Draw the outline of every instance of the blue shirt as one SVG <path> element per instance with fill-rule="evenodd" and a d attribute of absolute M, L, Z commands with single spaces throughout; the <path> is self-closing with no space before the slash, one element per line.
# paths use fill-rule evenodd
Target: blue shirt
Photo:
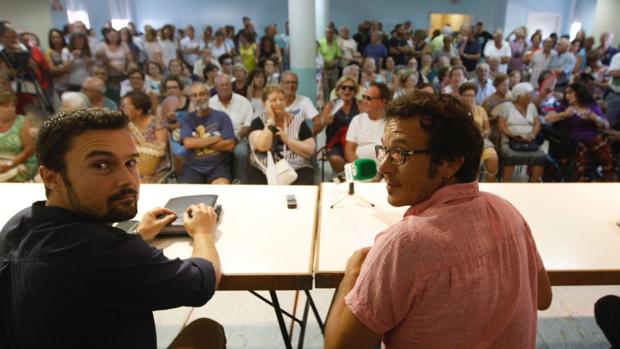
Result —
<path fill-rule="evenodd" d="M 226 113 L 211 109 L 207 116 L 201 117 L 194 112 L 188 113 L 185 117 L 181 119 L 181 142 L 188 137 L 197 137 L 220 136 L 225 140 L 234 140 L 234 130 L 231 119 Z M 200 172 L 200 170 L 208 170 L 214 167 L 225 166 L 230 166 L 231 156 L 231 152 L 219 152 L 208 148 L 200 149 L 187 149 L 186 154 L 186 165 Z"/>
<path fill-rule="evenodd" d="M 570 76 L 576 64 L 576 58 L 572 52 L 567 51 L 552 57 L 549 66 L 551 70 L 561 69 L 565 75 Z"/>
<path fill-rule="evenodd" d="M 365 48 L 363 53 L 364 57 L 369 57 L 374 59 L 376 64 L 377 68 L 379 68 L 381 63 L 380 59 L 384 59 L 388 56 L 388 52 L 386 47 L 382 44 L 372 45 L 373 44 L 368 44 Z"/>

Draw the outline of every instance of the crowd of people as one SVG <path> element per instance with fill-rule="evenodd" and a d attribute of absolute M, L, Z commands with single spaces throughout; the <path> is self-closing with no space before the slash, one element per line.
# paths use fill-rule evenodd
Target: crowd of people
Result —
<path fill-rule="evenodd" d="M 101 31 L 102 41 L 80 21 L 49 32 L 46 51 L 35 34 L 16 30 L 20 23 L 0 22 L 0 147 L 0 180 L 29 181 L 36 173 L 26 170 L 31 164 L 36 128 L 20 117 L 35 109 L 42 110 L 44 117 L 56 111 L 82 107 L 103 107 L 122 110 L 129 116 L 134 137 L 139 146 L 143 182 L 162 182 L 177 179 L 183 183 L 274 183 L 268 176 L 270 163 L 285 159 L 298 174 L 292 184 L 314 184 L 318 161 L 328 161 L 335 177 L 344 170 L 344 164 L 362 157 L 376 158 L 374 146 L 380 144 L 387 102 L 415 91 L 450 94 L 459 98 L 479 125 L 485 140 L 479 180 L 511 182 L 515 166 L 527 166 L 529 181 L 612 181 L 618 178 L 618 131 L 620 127 L 620 56 L 612 45 L 613 33 L 603 32 L 598 43 L 581 30 L 572 38 L 554 33 L 544 39 L 540 29 L 530 34 L 524 26 L 505 36 L 501 29 L 489 34 L 481 22 L 455 30 L 447 25 L 430 33 L 413 27 L 410 21 L 396 25 L 389 34 L 378 21 L 362 21 L 353 35 L 349 27 L 330 24 L 317 43 L 316 100 L 298 94 L 299 77 L 290 70 L 288 22 L 281 34 L 273 23 L 259 36 L 250 18 L 244 17 L 240 31 L 229 25 L 215 30 L 208 24 L 199 35 L 191 24 L 181 29 L 169 24 L 157 29 L 147 24 L 141 33 L 132 23 L 118 31 L 108 23 Z M 317 145 L 317 134 L 325 132 L 325 147 Z"/>
<path fill-rule="evenodd" d="M 298 94 L 299 77 L 289 69 L 288 32 L 278 34 L 276 25 L 269 25 L 259 38 L 249 17 L 237 34 L 231 25 L 215 30 L 208 25 L 199 39 L 191 25 L 181 31 L 168 24 L 158 30 L 147 25 L 141 35 L 132 24 L 118 31 L 106 25 L 101 43 L 79 22 L 49 32 L 49 47 L 44 53 L 32 33 L 18 33 L 11 23 L 0 21 L 0 161 L 2 181 L 29 181 L 37 174 L 44 184 L 46 199 L 20 211 L 0 230 L 0 343 L 3 347 L 157 347 L 152 310 L 203 305 L 213 296 L 223 277 L 216 244 L 217 216 L 215 209 L 202 204 L 188 206 L 183 217 L 186 231 L 193 240 L 191 259 L 170 259 L 146 243 L 177 217 L 173 211 L 156 207 L 147 212 L 131 235 L 109 224 L 133 219 L 137 212 L 140 182 L 164 182 L 174 171 L 181 183 L 313 184 L 318 153 L 338 173 L 357 158 L 374 158 L 387 187 L 387 201 L 393 206 L 410 206 L 402 219 L 378 234 L 373 246 L 357 250 L 349 259 L 325 324 L 325 348 L 398 348 L 421 347 L 536 347 L 537 310 L 546 310 L 553 302 L 550 281 L 528 224 L 513 205 L 498 196 L 479 191 L 478 179 L 511 181 L 515 166 L 527 165 L 531 180 L 615 180 L 620 82 L 620 54 L 610 44 L 613 34 L 603 33 L 600 46 L 580 31 L 573 40 L 553 34 L 548 38 L 520 27 L 505 38 L 500 30 L 490 35 L 481 24 L 455 32 L 448 26 L 429 35 L 406 21 L 387 34 L 378 21 L 363 21 L 352 37 L 347 27 L 330 26 L 317 44 L 317 100 Z M 215 321 L 201 317 L 184 327 L 169 347 L 222 348 L 227 345 L 223 327 Z M 618 297 L 608 296 L 596 303 L 595 318 L 613 345 L 617 346 Z M 38 129 L 27 115 L 39 109 L 47 119 Z M 317 153 L 317 137 L 325 131 L 326 145 Z"/>

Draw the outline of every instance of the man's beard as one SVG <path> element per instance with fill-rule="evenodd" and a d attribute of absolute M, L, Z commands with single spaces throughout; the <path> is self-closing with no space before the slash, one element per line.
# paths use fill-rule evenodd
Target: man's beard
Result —
<path fill-rule="evenodd" d="M 209 108 L 209 102 L 207 101 L 203 101 L 197 103 L 195 108 L 197 113 L 202 113 L 208 110 Z"/>
<path fill-rule="evenodd" d="M 107 212 L 99 212 L 94 208 L 82 202 L 77 195 L 77 194 L 69 180 L 63 175 L 62 177 L 67 189 L 68 200 L 73 212 L 77 215 L 85 217 L 89 220 L 96 222 L 107 223 L 126 221 L 136 216 L 137 212 L 137 198 L 138 192 L 132 188 L 126 188 L 111 196 L 107 200 L 106 204 Z M 119 207 L 118 205 L 114 206 L 114 201 L 115 201 L 129 194 L 133 194 L 136 198 L 131 206 L 126 204 Z"/>

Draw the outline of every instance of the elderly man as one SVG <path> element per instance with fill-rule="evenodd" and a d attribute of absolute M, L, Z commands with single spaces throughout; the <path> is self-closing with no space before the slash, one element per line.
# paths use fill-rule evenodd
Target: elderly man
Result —
<path fill-rule="evenodd" d="M 499 72 L 503 73 L 507 73 L 508 62 L 512 56 L 512 51 L 510 46 L 508 42 L 504 41 L 503 32 L 499 29 L 494 32 L 493 43 L 486 43 L 484 50 L 484 56 L 488 61 L 490 57 L 495 57 L 499 58 L 500 62 L 499 68 Z"/>
<path fill-rule="evenodd" d="M 284 71 L 281 76 L 281 87 L 284 93 L 285 103 L 285 110 L 295 116 L 301 114 L 304 119 L 312 121 L 313 125 L 313 134 L 319 133 L 321 129 L 321 120 L 320 115 L 310 98 L 297 94 L 297 90 L 299 81 L 297 74 L 290 71 Z"/>
<path fill-rule="evenodd" d="M 477 86 L 477 91 L 475 99 L 477 105 L 482 105 L 482 104 L 486 98 L 495 92 L 495 88 L 492 81 L 490 77 L 490 66 L 486 63 L 480 63 L 476 65 L 475 71 L 476 77 L 470 81 Z"/>
<path fill-rule="evenodd" d="M 566 86 L 577 62 L 575 55 L 569 50 L 570 46 L 569 40 L 565 38 L 561 38 L 556 46 L 557 55 L 553 56 L 550 61 L 549 65 L 549 69 L 555 73 L 559 77 L 556 83 L 556 87 Z"/>
<path fill-rule="evenodd" d="M 204 80 L 204 76 L 203 74 L 204 70 L 207 65 L 212 64 L 216 66 L 221 70 L 220 64 L 217 60 L 212 57 L 211 49 L 207 47 L 204 47 L 201 52 L 200 59 L 195 62 L 193 69 L 193 75 L 197 76 L 199 80 Z"/>
<path fill-rule="evenodd" d="M 83 82 L 81 90 L 83 94 L 87 96 L 89 100 L 92 107 L 103 107 L 111 109 L 117 109 L 117 104 L 109 98 L 105 97 L 106 87 L 104 81 L 97 77 L 89 77 Z"/>
<path fill-rule="evenodd" d="M 388 56 L 388 51 L 381 41 L 381 33 L 377 32 L 373 32 L 370 37 L 370 42 L 365 48 L 363 53 L 365 57 L 374 59 L 377 67 L 381 67 L 383 62 Z"/>
<path fill-rule="evenodd" d="M 121 112 L 98 108 L 91 108 L 57 114 L 43 124 L 39 134 L 36 151 L 47 200 L 36 202 L 9 220 L 0 233 L 0 289 L 3 293 L 0 308 L 3 324 L 0 330 L 0 346 L 20 348 L 64 347 L 156 348 L 156 335 L 152 311 L 183 306 L 201 306 L 213 296 L 221 277 L 219 257 L 215 245 L 216 215 L 213 209 L 202 205 L 189 207 L 184 221 L 187 232 L 193 239 L 192 259 L 169 259 L 159 250 L 149 246 L 145 241 L 153 239 L 165 225 L 176 219 L 174 212 L 163 208 L 152 209 L 145 214 L 137 228 L 136 234 L 128 234 L 111 224 L 133 218 L 137 211 L 140 180 L 137 164 L 138 153 L 129 131 L 127 117 Z M 225 339 L 222 327 L 211 320 L 201 319 L 189 325 L 172 344 L 170 348 L 193 347 L 208 342 L 214 348 L 224 348 Z"/>
<path fill-rule="evenodd" d="M 231 154 L 234 150 L 235 142 L 234 129 L 230 117 L 222 111 L 214 110 L 209 107 L 210 94 L 206 87 L 203 83 L 197 82 L 192 85 L 190 98 L 195 107 L 195 111 L 188 113 L 181 120 L 181 141 L 186 150 L 186 157 L 183 172 L 180 179 L 181 183 L 204 184 L 230 184 L 232 178 L 231 173 Z"/>
<path fill-rule="evenodd" d="M 327 320 L 325 332 L 325 348 L 375 348 L 380 341 L 387 348 L 534 348 L 536 343 L 537 309 L 546 309 L 551 303 L 551 290 L 545 269 L 526 221 L 510 203 L 495 195 L 478 191 L 477 179 L 483 142 L 479 128 L 466 112 L 467 108 L 451 95 L 417 93 L 398 98 L 386 108 L 387 122 L 380 145 L 376 147 L 379 170 L 386 180 L 387 200 L 393 206 L 410 206 L 403 219 L 377 235 L 373 246 L 356 251 L 349 260 Z"/>
<path fill-rule="evenodd" d="M 529 63 L 529 67 L 531 68 L 531 72 L 530 83 L 535 87 L 539 87 L 538 81 L 540 76 L 543 71 L 547 70 L 551 61 L 558 53 L 552 48 L 552 41 L 548 38 L 543 41 L 542 45 L 542 49 L 533 54 L 532 58 Z"/>
<path fill-rule="evenodd" d="M 238 179 L 241 183 L 245 183 L 245 173 L 247 169 L 248 151 L 247 137 L 249 133 L 252 120 L 252 107 L 249 100 L 240 95 L 232 92 L 232 85 L 231 78 L 227 75 L 220 75 L 216 78 L 215 83 L 217 94 L 209 99 L 209 106 L 211 109 L 221 111 L 227 114 L 231 120 L 234 131 L 236 143 L 234 151 L 234 177 Z"/>
<path fill-rule="evenodd" d="M 357 50 L 357 42 L 350 37 L 350 31 L 347 26 L 343 26 L 339 29 L 339 33 L 338 42 L 342 53 L 341 62 L 341 67 L 346 67 L 353 59 L 353 55 Z"/>

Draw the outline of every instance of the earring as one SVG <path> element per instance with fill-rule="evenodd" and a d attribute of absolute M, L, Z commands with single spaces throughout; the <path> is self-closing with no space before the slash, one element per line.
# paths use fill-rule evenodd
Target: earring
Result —
<path fill-rule="evenodd" d="M 446 186 L 448 183 L 451 177 L 445 176 L 443 178 L 443 182 L 442 186 Z"/>

